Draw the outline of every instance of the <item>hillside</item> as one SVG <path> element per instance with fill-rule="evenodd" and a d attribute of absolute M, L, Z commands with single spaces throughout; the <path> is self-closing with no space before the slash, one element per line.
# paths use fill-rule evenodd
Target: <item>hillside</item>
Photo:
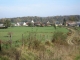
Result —
<path fill-rule="evenodd" d="M 29 21 L 34 20 L 36 22 L 48 22 L 46 21 L 54 22 L 55 20 L 58 21 L 62 22 L 65 17 L 66 20 L 79 21 L 80 21 L 80 15 L 70 15 L 68 16 L 52 16 L 44 17 L 32 16 L 20 17 L 10 18 L 6 18 L 0 19 L 0 23 L 1 23 L 5 22 L 3 21 L 7 19 L 9 20 L 13 23 L 20 22 L 31 22 Z"/>

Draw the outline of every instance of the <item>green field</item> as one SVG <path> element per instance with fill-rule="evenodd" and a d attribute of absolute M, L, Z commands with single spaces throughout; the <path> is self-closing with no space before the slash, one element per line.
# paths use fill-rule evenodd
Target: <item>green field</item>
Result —
<path fill-rule="evenodd" d="M 53 33 L 53 32 L 57 31 L 64 32 L 65 33 L 69 31 L 65 28 L 63 27 L 59 28 L 61 27 L 57 27 L 57 29 L 54 29 L 54 27 L 10 27 L 7 29 L 0 29 L 0 40 L 6 41 L 10 39 L 9 35 L 7 34 L 11 32 L 12 34 L 12 39 L 13 41 L 20 40 L 22 39 L 22 35 L 23 33 L 23 37 L 27 39 L 27 38 L 29 34 L 29 32 L 36 32 L 37 36 L 37 38 L 40 38 L 44 36 L 42 35 L 45 35 L 45 39 L 50 39 L 52 37 Z"/>

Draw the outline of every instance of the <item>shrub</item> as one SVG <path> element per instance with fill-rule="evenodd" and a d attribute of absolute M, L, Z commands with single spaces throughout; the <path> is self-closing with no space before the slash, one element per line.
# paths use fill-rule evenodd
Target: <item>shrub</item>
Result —
<path fill-rule="evenodd" d="M 80 60 L 80 55 L 76 57 L 75 60 Z"/>
<path fill-rule="evenodd" d="M 45 44 L 49 46 L 51 45 L 50 41 L 46 41 Z"/>
<path fill-rule="evenodd" d="M 66 41 L 67 35 L 61 32 L 54 32 L 52 39 L 52 43 L 56 43 L 62 45 L 68 43 Z"/>
<path fill-rule="evenodd" d="M 37 40 L 34 40 L 33 43 L 33 48 L 35 49 L 39 49 L 40 47 L 41 42 Z"/>
<path fill-rule="evenodd" d="M 8 59 L 10 58 L 6 57 L 2 56 L 4 57 L 0 56 L 0 60 L 10 60 Z"/>
<path fill-rule="evenodd" d="M 79 37 L 75 37 L 73 38 L 74 40 L 72 42 L 77 45 L 80 45 L 80 38 Z"/>

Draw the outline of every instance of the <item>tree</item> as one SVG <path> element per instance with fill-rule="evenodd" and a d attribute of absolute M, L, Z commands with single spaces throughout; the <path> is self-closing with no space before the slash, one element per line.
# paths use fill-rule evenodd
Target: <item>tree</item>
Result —
<path fill-rule="evenodd" d="M 6 27 L 10 27 L 11 25 L 10 19 L 9 21 L 8 19 L 4 21 L 4 26 Z"/>
<path fill-rule="evenodd" d="M 55 23 L 54 25 L 53 25 L 56 30 L 56 28 Z"/>
<path fill-rule="evenodd" d="M 69 19 L 71 21 L 76 21 L 76 17 L 74 16 L 70 16 Z"/>
<path fill-rule="evenodd" d="M 64 27 L 66 25 L 66 21 L 64 17 L 63 22 Z"/>

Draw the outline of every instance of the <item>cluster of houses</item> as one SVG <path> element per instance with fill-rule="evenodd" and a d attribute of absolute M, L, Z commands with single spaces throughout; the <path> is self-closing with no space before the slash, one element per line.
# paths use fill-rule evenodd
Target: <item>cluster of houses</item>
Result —
<path fill-rule="evenodd" d="M 77 22 L 71 21 L 67 21 L 66 24 L 66 26 L 70 26 L 74 27 L 77 26 L 75 27 L 80 27 L 80 21 L 75 21 Z"/>
<path fill-rule="evenodd" d="M 63 22 L 56 21 L 51 23 L 51 22 L 48 21 L 44 23 L 40 22 L 34 22 L 33 20 L 30 22 L 18 22 L 15 24 L 13 25 L 16 26 L 44 26 L 42 27 L 47 26 L 54 26 L 52 25 L 59 26 L 63 26 Z M 75 26 L 80 27 L 80 22 L 78 21 L 74 22 L 76 21 L 66 21 L 66 26 L 73 26 L 74 27 Z"/>
<path fill-rule="evenodd" d="M 38 26 L 42 27 L 47 26 L 53 26 L 53 25 L 57 26 L 61 26 L 62 24 L 60 22 L 56 21 L 55 24 L 53 21 L 52 23 L 48 21 L 43 23 L 41 22 L 34 22 L 33 20 L 30 22 L 18 22 L 13 25 L 16 26 Z"/>
<path fill-rule="evenodd" d="M 51 22 L 48 21 L 44 23 L 40 22 L 34 22 L 33 20 L 30 22 L 21 22 L 13 23 L 13 26 L 43 26 L 41 27 L 48 26 L 54 26 L 52 25 L 59 26 L 63 26 L 63 22 L 56 21 L 51 23 Z M 66 21 L 66 26 L 75 26 L 80 27 L 80 22 L 78 21 L 79 22 L 71 21 Z M 5 26 L 2 24 L 0 24 L 0 27 Z"/>
<path fill-rule="evenodd" d="M 51 24 L 49 21 L 45 23 L 39 22 L 34 22 L 33 20 L 30 22 L 18 22 L 13 25 L 16 26 L 52 26 L 52 22 Z"/>

